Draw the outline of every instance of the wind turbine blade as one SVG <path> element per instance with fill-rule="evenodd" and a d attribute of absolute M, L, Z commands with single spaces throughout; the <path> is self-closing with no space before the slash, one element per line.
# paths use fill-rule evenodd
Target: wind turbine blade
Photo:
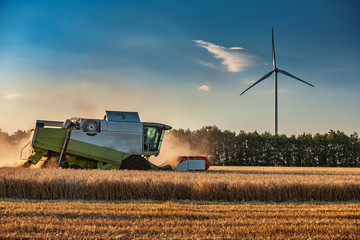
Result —
<path fill-rule="evenodd" d="M 242 95 L 251 88 L 262 81 L 269 77 L 274 71 L 273 69 L 272 71 L 271 71 L 265 75 L 253 84 L 240 94 L 240 96 Z"/>
<path fill-rule="evenodd" d="M 278 69 L 277 71 L 283 74 L 293 78 L 304 83 L 309 85 L 310 86 L 315 87 L 315 86 L 295 76 L 283 70 Z"/>
<path fill-rule="evenodd" d="M 273 65 L 274 69 L 276 69 L 276 62 L 275 53 L 274 38 L 274 32 L 272 27 L 272 51 Z"/>

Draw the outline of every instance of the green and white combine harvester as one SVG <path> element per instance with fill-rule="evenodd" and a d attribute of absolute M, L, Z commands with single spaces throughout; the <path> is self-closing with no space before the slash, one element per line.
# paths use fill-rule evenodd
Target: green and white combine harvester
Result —
<path fill-rule="evenodd" d="M 30 143 L 31 153 L 27 160 L 33 164 L 37 164 L 40 160 L 51 161 L 51 159 L 56 159 L 57 167 L 81 169 L 118 169 L 141 170 L 151 170 L 171 169 L 171 166 L 160 167 L 149 162 L 149 156 L 157 156 L 159 154 L 165 131 L 172 129 L 168 125 L 157 123 L 141 122 L 137 112 L 107 111 L 104 119 L 73 118 L 69 119 L 64 122 L 37 120 L 35 129 L 33 131 Z M 209 164 L 205 157 L 194 156 L 194 157 L 183 156 L 179 158 L 179 164 L 175 170 L 184 171 L 194 170 L 207 171 Z"/>

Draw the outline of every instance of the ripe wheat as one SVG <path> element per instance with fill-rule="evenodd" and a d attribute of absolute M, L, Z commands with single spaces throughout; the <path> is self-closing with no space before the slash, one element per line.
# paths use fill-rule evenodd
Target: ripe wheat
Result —
<path fill-rule="evenodd" d="M 215 168 L 207 172 L 171 172 L 113 170 L 109 171 L 99 170 L 44 169 L 0 168 L 0 198 L 13 198 L 43 200 L 104 200 L 108 201 L 145 199 L 154 200 L 184 200 L 225 201 L 272 201 L 276 202 L 293 201 L 360 201 L 360 169 L 303 168 L 273 168 L 241 167 L 239 168 Z"/>
<path fill-rule="evenodd" d="M 357 239 L 360 235 L 360 204 L 280 204 L 182 204 L 170 202 L 160 203 L 96 203 L 65 202 L 0 202 L 0 239 L 19 239 L 155 239 Z"/>

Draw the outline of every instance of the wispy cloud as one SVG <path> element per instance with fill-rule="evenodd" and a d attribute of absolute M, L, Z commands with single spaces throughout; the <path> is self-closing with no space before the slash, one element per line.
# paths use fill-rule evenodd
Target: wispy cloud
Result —
<path fill-rule="evenodd" d="M 199 63 L 205 66 L 213 68 L 215 68 L 217 67 L 213 64 L 208 62 L 201 61 L 200 59 Z"/>
<path fill-rule="evenodd" d="M 346 70 L 346 69 L 341 67 L 339 68 L 334 68 L 327 70 L 330 72 L 338 72 Z"/>
<path fill-rule="evenodd" d="M 202 91 L 206 91 L 207 92 L 211 91 L 210 87 L 207 85 L 201 85 L 203 86 L 199 86 L 197 89 L 197 90 Z"/>
<path fill-rule="evenodd" d="M 17 99 L 22 95 L 19 93 L 13 93 L 5 95 L 2 97 L 7 100 L 13 100 Z"/>
<path fill-rule="evenodd" d="M 255 80 L 244 79 L 244 83 L 249 85 L 255 83 Z"/>
<path fill-rule="evenodd" d="M 232 72 L 238 72 L 245 71 L 249 67 L 253 66 L 256 62 L 259 57 L 249 52 L 245 49 L 240 47 L 235 47 L 227 48 L 222 46 L 216 45 L 212 43 L 201 40 L 193 40 L 197 45 L 206 49 L 211 53 L 214 54 L 215 58 L 222 59 L 222 64 L 227 67 L 227 71 Z"/>

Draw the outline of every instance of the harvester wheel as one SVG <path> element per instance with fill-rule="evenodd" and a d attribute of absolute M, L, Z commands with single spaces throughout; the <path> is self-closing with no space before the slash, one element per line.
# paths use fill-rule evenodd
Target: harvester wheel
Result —
<path fill-rule="evenodd" d="M 84 169 L 80 166 L 75 164 L 73 164 L 68 167 L 71 169 Z"/>
<path fill-rule="evenodd" d="M 138 156 L 136 157 L 132 157 L 124 161 L 122 165 L 121 164 L 121 169 L 136 170 L 151 170 L 151 167 L 149 163 L 145 158 Z"/>

